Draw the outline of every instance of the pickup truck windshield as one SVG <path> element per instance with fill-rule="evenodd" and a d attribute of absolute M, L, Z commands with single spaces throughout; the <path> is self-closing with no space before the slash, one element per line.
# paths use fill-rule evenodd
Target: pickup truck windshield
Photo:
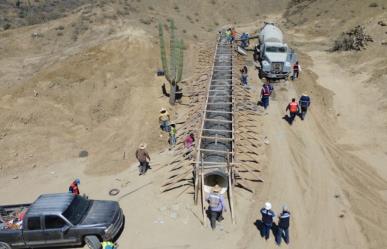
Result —
<path fill-rule="evenodd" d="M 87 212 L 89 208 L 91 201 L 79 196 L 75 196 L 73 200 L 69 206 L 63 214 L 63 216 L 69 220 L 73 225 L 76 225 L 80 223 Z"/>
<path fill-rule="evenodd" d="M 277 53 L 275 52 L 284 53 L 287 51 L 286 47 L 267 47 L 266 50 L 266 52 L 272 52 Z"/>

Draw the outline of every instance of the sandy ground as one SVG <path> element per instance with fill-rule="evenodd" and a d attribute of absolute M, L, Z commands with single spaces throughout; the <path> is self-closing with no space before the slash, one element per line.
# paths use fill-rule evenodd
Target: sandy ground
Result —
<path fill-rule="evenodd" d="M 258 110 L 260 137 L 267 137 L 270 143 L 259 158 L 265 183 L 257 183 L 254 195 L 239 189 L 235 191 L 236 224 L 231 224 L 229 212 L 224 222 L 213 232 L 201 223 L 201 210 L 193 205 L 192 188 L 183 188 L 161 195 L 160 188 L 170 175 L 167 169 L 160 166 L 175 154 L 166 149 L 166 136 L 160 138 L 156 120 L 159 107 L 167 104 L 167 100 L 160 96 L 160 84 L 164 81 L 154 76 L 154 70 L 158 65 L 156 40 L 148 28 L 126 23 L 118 18 L 117 33 L 106 35 L 107 26 L 95 26 L 96 32 L 75 43 L 59 39 L 52 30 L 61 23 L 55 21 L 46 26 L 20 28 L 23 32 L 5 33 L 0 39 L 1 102 L 0 157 L 0 204 L 30 203 L 41 193 L 66 191 L 69 183 L 76 177 L 81 177 L 81 191 L 93 199 L 118 199 L 126 217 L 126 228 L 119 240 L 120 248 L 245 248 L 277 248 L 272 237 L 267 241 L 260 237 L 255 221 L 260 218 L 259 211 L 265 201 L 271 201 L 277 214 L 283 204 L 287 204 L 292 212 L 291 241 L 289 248 L 365 248 L 376 249 L 387 248 L 387 171 L 385 164 L 387 157 L 387 116 L 385 104 L 386 88 L 381 82 L 370 82 L 370 79 L 382 79 L 386 69 L 381 64 L 385 51 L 373 45 L 368 52 L 333 54 L 326 52 L 331 38 L 317 28 L 318 17 L 308 28 L 288 29 L 289 40 L 301 53 L 302 74 L 298 81 L 277 83 L 267 114 Z M 284 121 L 285 108 L 292 97 L 297 97 L 305 91 L 312 97 L 312 106 L 304 122 L 298 118 L 291 127 Z M 137 143 L 149 140 L 153 168 L 145 177 L 139 177 L 132 155 Z M 187 77 L 194 76 L 200 45 L 189 41 L 187 52 Z M 254 69 L 250 66 L 251 91 L 257 95 L 261 84 Z M 264 19 L 238 25 L 238 29 L 253 32 Z M 37 29 L 48 37 L 48 41 L 33 41 L 30 34 Z M 107 195 L 110 188 L 119 188 L 122 192 L 114 198 Z M 89 150 L 89 158 L 77 158 L 81 149 Z M 374 26 L 373 33 L 382 34 L 380 27 Z M 373 9 L 366 9 L 364 18 L 372 14 Z M 142 102 L 144 108 L 132 108 Z M 352 7 L 363 8 L 360 2 Z M 66 22 L 71 23 L 73 17 L 69 16 Z M 314 7 L 312 11 L 323 11 Z M 34 90 L 38 91 L 38 96 L 34 96 Z"/>

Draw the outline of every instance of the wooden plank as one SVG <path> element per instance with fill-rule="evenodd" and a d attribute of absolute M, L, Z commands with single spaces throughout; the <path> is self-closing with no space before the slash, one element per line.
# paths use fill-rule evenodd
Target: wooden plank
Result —
<path fill-rule="evenodd" d="M 227 123 L 231 123 L 233 122 L 229 120 L 225 120 L 213 119 L 205 119 L 207 118 L 203 119 L 208 122 L 214 122 Z"/>
<path fill-rule="evenodd" d="M 218 132 L 232 133 L 234 131 L 230 130 L 225 130 L 211 129 L 202 129 L 203 131 Z"/>
<path fill-rule="evenodd" d="M 201 187 L 202 203 L 202 207 L 203 223 L 205 227 L 206 225 L 206 215 L 205 215 L 206 213 L 204 205 L 205 201 L 204 190 L 204 176 L 203 167 L 201 167 Z M 201 156 L 201 160 L 204 160 L 202 159 L 203 157 Z"/>
<path fill-rule="evenodd" d="M 202 139 L 206 139 L 217 140 L 232 141 L 234 140 L 231 138 L 216 137 L 202 136 Z"/>
<path fill-rule="evenodd" d="M 234 208 L 233 203 L 232 186 L 231 178 L 232 166 L 230 165 L 228 165 L 229 169 L 228 184 L 229 186 L 228 191 L 229 189 L 229 194 L 230 210 L 232 220 L 232 224 L 235 224 Z"/>
<path fill-rule="evenodd" d="M 233 112 L 223 111 L 214 111 L 208 110 L 205 112 L 209 113 L 213 113 L 228 114 L 233 114 Z M 229 132 L 231 132 L 230 130 Z"/>
<path fill-rule="evenodd" d="M 223 154 L 233 154 L 234 152 L 225 151 L 217 150 L 203 149 L 199 149 L 199 151 L 208 152 L 218 153 Z"/>

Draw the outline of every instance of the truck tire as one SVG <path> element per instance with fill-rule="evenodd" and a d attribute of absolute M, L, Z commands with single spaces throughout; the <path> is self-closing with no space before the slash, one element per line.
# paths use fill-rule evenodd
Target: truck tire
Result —
<path fill-rule="evenodd" d="M 261 67 L 258 72 L 258 75 L 259 79 L 263 79 L 264 78 L 263 73 Z"/>
<path fill-rule="evenodd" d="M 0 249 L 11 249 L 11 248 L 8 244 L 4 242 L 0 242 Z"/>
<path fill-rule="evenodd" d="M 93 235 L 93 237 L 91 234 L 90 236 L 86 236 L 84 240 L 86 245 L 91 249 L 101 249 L 101 243 L 98 238 L 98 237 Z"/>

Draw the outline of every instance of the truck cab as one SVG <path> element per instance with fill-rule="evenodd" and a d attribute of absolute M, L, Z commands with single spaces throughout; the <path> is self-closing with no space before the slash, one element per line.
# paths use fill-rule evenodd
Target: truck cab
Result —
<path fill-rule="evenodd" d="M 98 248 L 98 242 L 105 240 L 113 240 L 119 233 L 123 227 L 124 219 L 122 211 L 117 202 L 111 201 L 100 201 L 90 200 L 80 196 L 75 196 L 69 193 L 55 194 L 41 195 L 35 202 L 30 205 L 26 204 L 19 206 L 27 209 L 22 221 L 18 221 L 19 226 L 7 226 L 0 230 L 0 248 L 4 247 L 5 249 L 12 248 L 30 248 L 76 246 L 89 242 L 84 239 L 92 237 L 96 248 Z M 8 214 L 18 207 L 18 205 L 0 207 L 6 212 L 2 212 Z M 2 219 L 4 220 L 4 214 Z"/>
<path fill-rule="evenodd" d="M 289 54 L 288 56 L 289 50 L 287 44 L 276 42 L 267 42 L 262 44 L 261 45 L 260 51 L 261 65 L 262 75 L 268 78 L 279 79 L 286 78 L 289 74 L 291 70 L 291 64 L 288 60 Z"/>

